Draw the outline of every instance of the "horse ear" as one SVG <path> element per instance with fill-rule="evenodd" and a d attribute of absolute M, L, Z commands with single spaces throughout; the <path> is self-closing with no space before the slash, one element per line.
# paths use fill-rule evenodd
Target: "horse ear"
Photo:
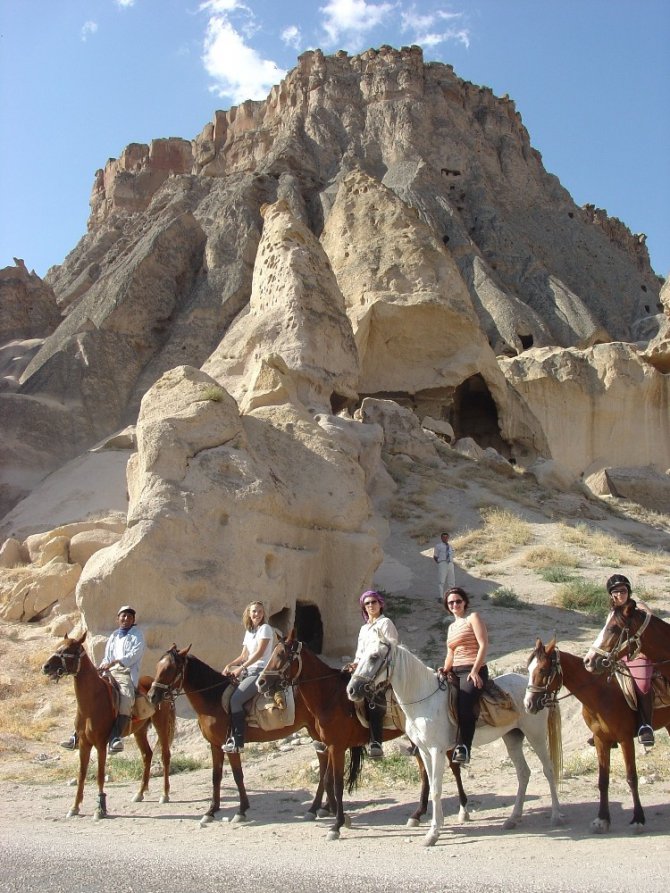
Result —
<path fill-rule="evenodd" d="M 296 631 L 295 627 L 293 627 L 289 633 L 289 634 L 286 639 L 287 642 L 293 642 L 297 638 Z"/>
<path fill-rule="evenodd" d="M 192 643 L 190 643 L 181 653 L 181 655 L 185 657 L 190 651 L 191 647 L 192 647 Z"/>
<path fill-rule="evenodd" d="M 84 642 L 87 636 L 87 630 L 84 630 L 83 634 L 77 639 L 75 640 L 80 646 Z"/>
<path fill-rule="evenodd" d="M 554 650 L 556 646 L 556 639 L 554 635 L 551 640 L 546 646 L 545 651 L 549 652 Z"/>

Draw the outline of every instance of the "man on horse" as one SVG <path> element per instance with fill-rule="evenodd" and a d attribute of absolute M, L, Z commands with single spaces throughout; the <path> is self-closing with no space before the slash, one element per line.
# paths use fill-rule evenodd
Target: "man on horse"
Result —
<path fill-rule="evenodd" d="M 117 615 L 119 626 L 110 636 L 107 642 L 103 659 L 98 669 L 107 672 L 116 681 L 119 691 L 119 710 L 110 733 L 108 749 L 111 754 L 123 751 L 124 747 L 122 739 L 130 724 L 135 698 L 135 690 L 138 685 L 141 661 L 146 647 L 142 631 L 135 625 L 136 611 L 130 605 L 120 607 Z M 76 731 L 70 738 L 60 743 L 63 748 L 74 750 L 78 745 Z"/>

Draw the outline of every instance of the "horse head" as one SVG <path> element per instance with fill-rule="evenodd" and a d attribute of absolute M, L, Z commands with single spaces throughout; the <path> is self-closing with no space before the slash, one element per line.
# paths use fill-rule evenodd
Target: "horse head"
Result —
<path fill-rule="evenodd" d="M 257 687 L 260 692 L 270 697 L 275 697 L 278 693 L 288 689 L 300 675 L 302 664 L 301 655 L 303 644 L 295 636 L 295 630 L 292 630 L 288 637 L 281 638 L 275 647 L 265 667 L 258 677 L 257 682 Z"/>
<path fill-rule="evenodd" d="M 42 672 L 53 681 L 58 682 L 63 676 L 68 675 L 76 676 L 80 668 L 82 656 L 84 652 L 83 644 L 86 638 L 87 632 L 85 631 L 79 638 L 72 638 L 65 636 L 62 644 L 42 666 Z"/>
<path fill-rule="evenodd" d="M 524 706 L 528 713 L 535 714 L 554 701 L 563 683 L 559 652 L 554 638 L 545 646 L 538 637 L 535 648 L 528 659 L 528 682 L 524 699 Z"/>
<path fill-rule="evenodd" d="M 390 680 L 390 663 L 393 645 L 379 631 L 375 630 L 376 636 L 371 637 L 371 640 L 361 656 L 347 686 L 347 695 L 351 701 L 360 701 L 366 698 L 372 698 L 377 689 L 385 688 Z"/>
<path fill-rule="evenodd" d="M 623 656 L 633 657 L 640 651 L 640 635 L 646 626 L 650 615 L 638 609 L 634 599 L 629 599 L 626 603 L 613 609 L 608 616 L 605 624 L 592 645 L 584 659 L 584 666 L 590 673 L 601 674 L 611 671 Z"/>
<path fill-rule="evenodd" d="M 191 645 L 181 651 L 174 642 L 170 649 L 163 654 L 157 664 L 153 682 L 147 694 L 148 700 L 154 705 L 158 705 L 166 695 L 176 693 L 182 687 L 183 683 L 188 652 L 190 651 Z"/>

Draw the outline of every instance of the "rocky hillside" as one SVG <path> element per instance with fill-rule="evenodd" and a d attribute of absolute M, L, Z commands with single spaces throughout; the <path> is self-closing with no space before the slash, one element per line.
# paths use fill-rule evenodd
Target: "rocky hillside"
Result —
<path fill-rule="evenodd" d="M 119 602 L 137 602 L 154 655 L 176 628 L 210 657 L 238 642 L 240 609 L 253 597 L 263 598 L 277 626 L 297 625 L 328 652 L 348 647 L 359 621 L 351 600 L 392 556 L 392 506 L 398 497 L 395 463 L 435 468 L 446 476 L 439 490 L 451 505 L 474 469 L 484 467 L 518 487 L 539 486 L 571 517 L 597 518 L 602 500 L 645 506 L 662 541 L 670 508 L 670 293 L 652 272 L 643 239 L 598 208 L 578 208 L 556 178 L 545 171 L 513 102 L 459 78 L 450 66 L 424 63 L 420 48 L 380 48 L 354 57 L 308 52 L 267 99 L 219 112 L 194 140 L 170 138 L 128 147 L 95 175 L 88 233 L 43 283 L 20 263 L 0 272 L 1 469 L 0 488 L 4 617 L 25 620 L 80 611 L 93 634 L 110 629 Z M 437 511 L 431 526 L 464 530 L 464 518 Z"/>

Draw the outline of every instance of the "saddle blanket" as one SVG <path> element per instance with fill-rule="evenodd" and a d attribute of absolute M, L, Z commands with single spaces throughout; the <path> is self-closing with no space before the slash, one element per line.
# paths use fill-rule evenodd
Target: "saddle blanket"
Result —
<path fill-rule="evenodd" d="M 291 726 L 295 723 L 295 702 L 293 689 L 291 686 L 285 693 L 285 707 L 281 708 L 272 697 L 259 693 L 245 705 L 246 721 L 249 726 L 271 731 Z M 228 686 L 221 697 L 222 706 L 226 713 L 230 713 L 230 699 L 234 691 L 234 686 Z"/>
<path fill-rule="evenodd" d="M 656 709 L 666 706 L 670 706 L 670 681 L 660 674 L 652 677 L 653 708 Z M 615 676 L 628 705 L 633 710 L 637 710 L 637 697 L 635 687 L 630 672 L 626 671 L 622 672 L 616 671 Z"/>
<path fill-rule="evenodd" d="M 399 706 L 393 694 L 392 689 L 388 688 L 386 691 L 386 713 L 384 719 L 383 728 L 404 731 L 405 727 L 405 716 L 402 710 Z M 365 706 L 365 701 L 355 702 L 356 717 L 366 729 L 370 726 L 366 713 Z"/>

